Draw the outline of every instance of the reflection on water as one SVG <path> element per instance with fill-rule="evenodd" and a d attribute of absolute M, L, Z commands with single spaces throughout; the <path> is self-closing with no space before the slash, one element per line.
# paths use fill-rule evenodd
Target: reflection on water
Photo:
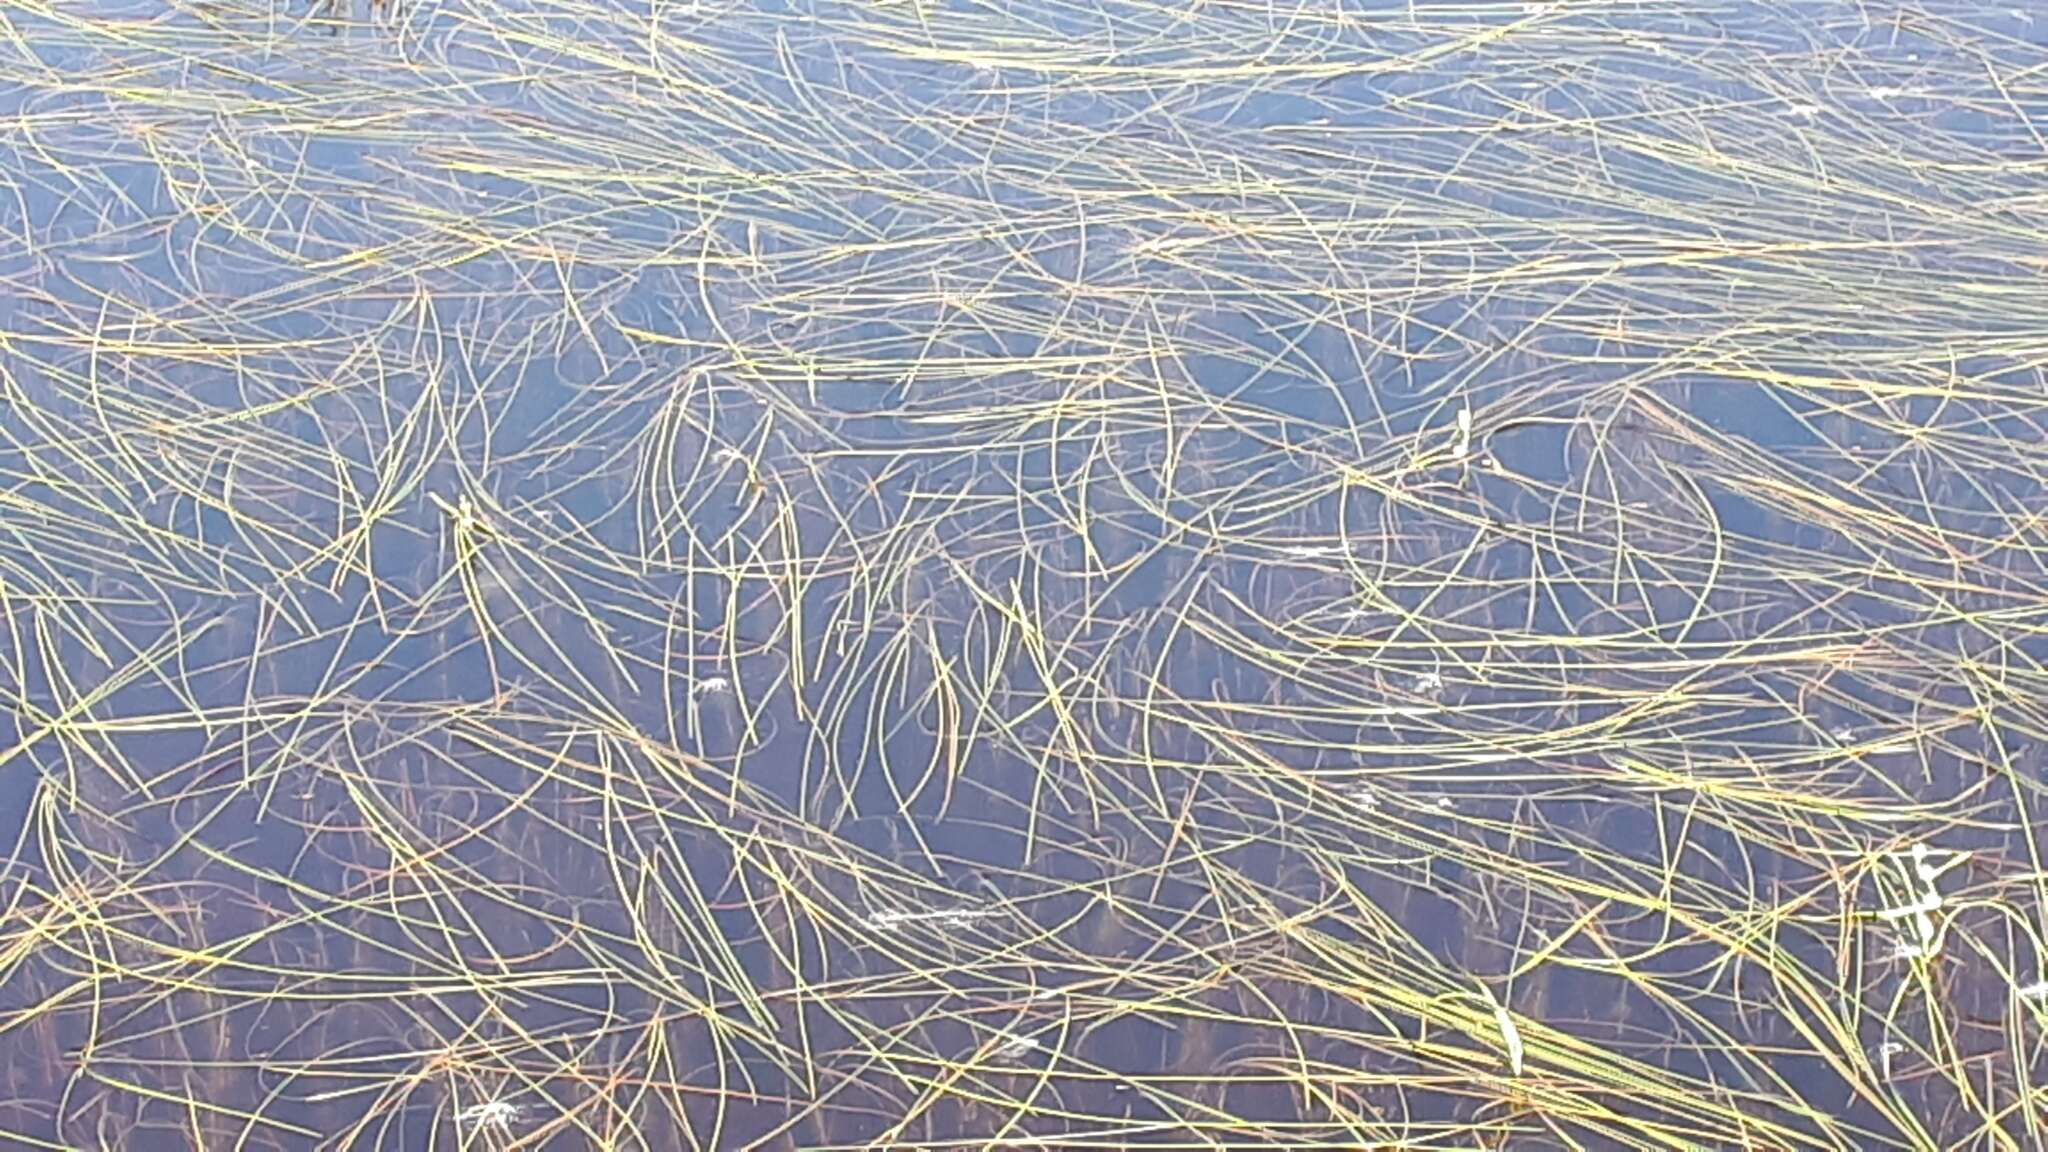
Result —
<path fill-rule="evenodd" d="M 2042 968 L 2034 787 L 2040 769 L 2043 243 L 2037 208 L 2044 34 L 2027 13 L 1972 5 L 1534 4 L 1306 6 L 388 4 L 21 5 L 7 10 L 0 238 L 0 813 L 6 820 L 0 1131 L 27 1147 L 1951 1147 L 2032 1143 Z"/>

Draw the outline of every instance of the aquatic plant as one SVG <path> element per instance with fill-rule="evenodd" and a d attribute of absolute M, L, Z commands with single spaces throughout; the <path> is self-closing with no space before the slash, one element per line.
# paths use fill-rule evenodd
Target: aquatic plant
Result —
<path fill-rule="evenodd" d="M 2043 655 L 2043 422 L 2042 33 L 2025 14 L 1987 5 L 1438 4 L 1266 6 L 331 2 L 304 9 L 19 0 L 0 10 L 8 112 L 0 169 L 0 804 L 9 834 L 0 885 L 0 1142 L 43 1148 L 2022 1147 L 2041 1141 Z"/>

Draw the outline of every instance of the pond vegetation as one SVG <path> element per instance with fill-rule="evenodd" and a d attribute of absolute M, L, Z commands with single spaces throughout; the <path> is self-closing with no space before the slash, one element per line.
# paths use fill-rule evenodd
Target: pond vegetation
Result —
<path fill-rule="evenodd" d="M 1982 3 L 1228 2 L 405 0 L 284 7 L 250 1 L 6 0 L 0 33 L 0 1143 L 37 1149 L 2024 1148 L 2048 1136 L 2043 839 L 2048 637 L 2048 19 Z"/>

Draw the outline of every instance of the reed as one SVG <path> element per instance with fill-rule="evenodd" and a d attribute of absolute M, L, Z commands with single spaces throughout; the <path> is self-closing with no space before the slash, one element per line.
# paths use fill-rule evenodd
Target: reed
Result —
<path fill-rule="evenodd" d="M 2028 14 L 1976 3 L 1852 9 L 1541 4 L 985 6 L 337 0 L 295 14 L 228 3 L 19 2 L 0 8 L 0 702 L 0 1141 L 42 1148 L 1630 1147 L 2015 1148 L 2038 1144 L 2043 968 L 2043 359 L 2038 172 L 2048 59 Z"/>

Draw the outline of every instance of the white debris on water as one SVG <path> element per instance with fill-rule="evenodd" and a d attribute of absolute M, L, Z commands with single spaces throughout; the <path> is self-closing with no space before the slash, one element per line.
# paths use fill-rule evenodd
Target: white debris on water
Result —
<path fill-rule="evenodd" d="M 1042 1042 L 1035 1037 L 1023 1036 L 1011 1036 L 1005 1038 L 1004 1042 L 996 1048 L 993 1054 L 997 1060 L 1013 1060 L 1021 1058 L 1043 1048 Z"/>
<path fill-rule="evenodd" d="M 1879 1059 L 1881 1079 L 1888 1081 L 1892 1078 L 1893 1057 L 1905 1051 L 1905 1045 L 1895 1041 L 1885 1041 L 1878 1046 L 1877 1052 Z"/>
<path fill-rule="evenodd" d="M 1878 921 L 1889 924 L 1904 924 L 1906 939 L 1898 943 L 1893 954 L 1896 959 L 1919 959 L 1933 956 L 1938 949 L 1939 937 L 1934 917 L 1945 904 L 1936 884 L 1942 874 L 1968 859 L 1968 852 L 1954 853 L 1943 863 L 1936 865 L 1926 844 L 1916 842 L 1907 849 L 1890 854 L 1905 874 L 1909 889 L 1918 888 L 1918 894 L 1904 903 L 1880 909 L 1873 914 Z"/>
<path fill-rule="evenodd" d="M 870 914 L 863 922 L 865 927 L 878 931 L 890 931 L 916 924 L 930 924 L 945 928 L 958 928 L 995 915 L 995 910 L 979 908 L 915 911 L 886 910 Z"/>
<path fill-rule="evenodd" d="M 508 1101 L 494 1099 L 467 1106 L 458 1111 L 454 1118 L 458 1128 L 471 1131 L 486 1130 L 509 1132 L 522 1118 L 522 1109 L 518 1104 Z"/>

